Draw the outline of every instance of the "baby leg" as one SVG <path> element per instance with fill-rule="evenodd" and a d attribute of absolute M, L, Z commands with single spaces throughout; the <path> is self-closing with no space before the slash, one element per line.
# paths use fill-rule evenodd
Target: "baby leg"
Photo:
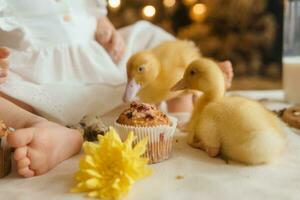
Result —
<path fill-rule="evenodd" d="M 33 113 L 35 113 L 35 111 L 33 107 L 27 104 L 26 104 L 23 102 L 13 98 L 1 92 L 0 93 L 0 97 L 2 97 L 6 99 L 14 104 L 27 111 Z"/>
<path fill-rule="evenodd" d="M 1 47 L 0 48 L 0 84 L 5 83 L 6 80 L 8 76 L 9 66 L 9 59 L 10 52 L 8 49 Z M 0 91 L 0 97 L 2 97 L 12 102 L 22 108 L 28 111 L 33 113 L 34 111 L 34 109 L 30 106 L 22 102 L 8 96 Z"/>
<path fill-rule="evenodd" d="M 173 99 L 167 101 L 168 105 L 168 111 L 172 113 L 185 112 L 191 112 L 193 109 L 193 101 L 192 94 L 185 94 L 187 95 L 180 96 Z"/>
<path fill-rule="evenodd" d="M 70 129 L 42 118 L 27 111 L 21 108 L 4 98 L 0 96 L 0 119 L 4 121 L 7 125 L 16 129 L 16 131 L 8 135 L 8 143 L 15 148 L 14 157 L 17 163 L 18 173 L 26 178 L 45 173 L 52 168 L 64 160 L 79 152 L 81 148 L 81 145 L 83 140 L 81 135 L 78 131 Z"/>

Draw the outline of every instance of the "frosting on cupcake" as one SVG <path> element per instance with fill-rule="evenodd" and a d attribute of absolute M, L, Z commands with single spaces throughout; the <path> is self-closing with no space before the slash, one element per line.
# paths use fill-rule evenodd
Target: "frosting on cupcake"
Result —
<path fill-rule="evenodd" d="M 167 125 L 171 125 L 171 121 L 170 120 L 165 114 L 160 111 L 153 105 L 142 103 L 133 102 L 132 104 L 131 102 L 130 108 L 126 109 L 119 117 L 116 122 L 122 124 L 126 125 L 144 127 L 152 126 Z"/>

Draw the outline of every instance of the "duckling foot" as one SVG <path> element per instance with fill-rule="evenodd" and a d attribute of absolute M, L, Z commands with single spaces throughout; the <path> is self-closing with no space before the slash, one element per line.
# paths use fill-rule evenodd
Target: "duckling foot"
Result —
<path fill-rule="evenodd" d="M 224 154 L 220 154 L 219 157 L 219 158 L 225 162 L 227 164 L 229 164 L 229 158 L 225 155 Z"/>
<path fill-rule="evenodd" d="M 219 149 L 221 148 L 217 147 L 206 147 L 206 151 L 209 156 L 212 157 L 216 157 L 219 153 Z"/>
<path fill-rule="evenodd" d="M 205 150 L 203 143 L 200 141 L 196 141 L 198 142 L 192 142 L 188 144 L 194 148 L 201 149 L 201 150 Z"/>

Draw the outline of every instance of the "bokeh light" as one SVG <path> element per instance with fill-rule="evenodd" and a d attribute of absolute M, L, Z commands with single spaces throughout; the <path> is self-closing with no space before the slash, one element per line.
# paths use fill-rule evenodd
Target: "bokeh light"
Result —
<path fill-rule="evenodd" d="M 206 10 L 206 6 L 204 4 L 200 3 L 196 4 L 195 4 L 192 9 L 192 10 L 196 15 L 200 15 L 204 14 Z"/>
<path fill-rule="evenodd" d="M 190 17 L 195 21 L 201 21 L 204 17 L 207 9 L 205 5 L 206 4 L 199 3 L 195 4 L 191 9 L 190 12 Z"/>
<path fill-rule="evenodd" d="M 176 0 L 164 0 L 163 3 L 165 7 L 170 7 L 168 8 L 175 6 L 176 2 Z"/>
<path fill-rule="evenodd" d="M 114 8 L 114 9 L 119 8 L 121 4 L 121 0 L 108 0 L 108 3 L 109 7 Z"/>
<path fill-rule="evenodd" d="M 147 18 L 151 18 L 155 16 L 156 12 L 156 8 L 155 7 L 151 5 L 148 5 L 144 7 L 142 11 L 144 16 Z"/>

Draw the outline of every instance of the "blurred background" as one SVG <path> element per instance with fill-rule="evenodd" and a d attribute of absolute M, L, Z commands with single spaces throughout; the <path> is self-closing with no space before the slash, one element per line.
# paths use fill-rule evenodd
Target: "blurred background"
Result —
<path fill-rule="evenodd" d="M 204 56 L 212 57 L 219 60 L 231 60 L 234 66 L 235 78 L 232 89 L 278 89 L 282 87 L 281 79 L 282 73 L 282 64 L 283 12 L 283 0 L 108 0 L 109 17 L 116 27 L 122 27 L 133 23 L 141 19 L 149 21 L 161 27 L 179 38 L 193 40 L 200 49 Z"/>

